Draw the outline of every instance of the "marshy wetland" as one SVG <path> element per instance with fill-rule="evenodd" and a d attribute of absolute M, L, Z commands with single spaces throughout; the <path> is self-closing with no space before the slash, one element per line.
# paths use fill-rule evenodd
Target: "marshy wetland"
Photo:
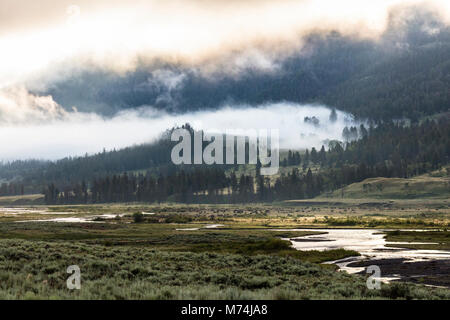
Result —
<path fill-rule="evenodd" d="M 287 202 L 269 205 L 190 205 L 170 204 L 152 205 L 130 204 L 65 206 L 11 206 L 0 208 L 0 298 L 7 299 L 314 299 L 450 299 L 450 231 L 450 210 L 446 199 L 419 203 L 413 200 L 377 201 L 352 200 Z M 366 269 L 369 265 L 379 265 L 383 282 L 381 290 L 369 290 L 366 285 L 367 276 Z M 66 288 L 67 268 L 71 265 L 79 265 L 81 272 L 82 290 L 71 291 Z"/>

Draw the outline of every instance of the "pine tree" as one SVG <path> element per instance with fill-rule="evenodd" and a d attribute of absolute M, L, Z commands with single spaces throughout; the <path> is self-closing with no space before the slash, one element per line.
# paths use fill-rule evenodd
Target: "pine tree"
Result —
<path fill-rule="evenodd" d="M 331 123 L 335 123 L 336 122 L 338 118 L 337 113 L 335 108 L 333 108 L 329 117 L 329 119 Z"/>

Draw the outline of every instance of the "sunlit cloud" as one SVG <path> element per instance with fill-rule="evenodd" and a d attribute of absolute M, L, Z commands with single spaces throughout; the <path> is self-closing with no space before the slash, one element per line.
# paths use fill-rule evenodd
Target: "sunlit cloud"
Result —
<path fill-rule="evenodd" d="M 284 0 L 270 1 L 266 0 L 228 1 L 173 0 L 127 1 L 77 1 L 73 4 L 66 1 L 43 1 L 39 10 L 34 9 L 34 14 L 28 9 L 29 3 L 20 0 L 13 3 L 6 1 L 4 10 L 8 9 L 9 14 L 17 14 L 20 18 L 22 11 L 28 12 L 23 19 L 24 27 L 20 28 L 14 20 L 1 22 L 0 45 L 0 86 L 10 85 L 44 73 L 90 66 L 122 72 L 134 69 L 138 62 L 147 59 L 160 59 L 196 65 L 214 57 L 219 57 L 238 50 L 260 48 L 263 53 L 244 54 L 236 63 L 253 62 L 262 68 L 272 68 L 272 57 L 287 54 L 291 49 L 301 47 L 301 36 L 313 30 L 336 30 L 346 34 L 364 37 L 375 37 L 386 29 L 390 10 L 402 5 L 425 4 L 432 8 L 439 8 L 438 13 L 444 17 L 448 14 L 450 5 L 445 0 L 391 0 L 369 1 L 347 0 Z M 265 45 L 271 49 L 264 50 Z"/>
<path fill-rule="evenodd" d="M 62 107 L 55 102 L 51 96 L 39 96 L 31 94 L 23 87 L 12 87 L 14 88 L 0 89 L 0 125 L 10 125 L 49 122 L 56 120 L 63 120 L 69 115 Z"/>

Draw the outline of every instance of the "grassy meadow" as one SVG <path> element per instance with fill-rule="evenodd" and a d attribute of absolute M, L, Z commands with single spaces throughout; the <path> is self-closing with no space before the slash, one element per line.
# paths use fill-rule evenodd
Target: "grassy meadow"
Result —
<path fill-rule="evenodd" d="M 363 277 L 350 275 L 325 268 L 296 258 L 267 254 L 248 255 L 207 252 L 197 253 L 187 251 L 179 252 L 138 245 L 107 246 L 103 245 L 64 241 L 0 240 L 0 299 L 284 299 L 449 299 L 450 291 L 405 284 L 383 285 L 382 290 L 368 290 Z M 67 290 L 66 285 L 68 263 L 79 265 L 81 270 L 81 290 Z"/>
<path fill-rule="evenodd" d="M 450 192 L 450 167 L 444 167 L 444 168 L 422 175 L 409 178 L 384 178 L 380 177 L 367 179 L 361 182 L 355 183 L 333 192 L 322 195 L 321 198 L 336 198 L 359 199 L 369 198 L 372 199 L 430 199 L 434 198 L 441 199 L 447 199 Z"/>
<path fill-rule="evenodd" d="M 0 299 L 450 299 L 450 290 L 403 283 L 383 284 L 382 290 L 368 290 L 365 284 L 366 276 L 352 275 L 337 271 L 334 265 L 322 263 L 359 255 L 357 252 L 340 249 L 325 251 L 296 251 L 284 239 L 322 233 L 318 231 L 284 231 L 296 228 L 385 228 L 389 226 L 400 229 L 427 228 L 431 232 L 394 232 L 387 235 L 393 241 L 417 240 L 417 236 L 441 243 L 439 248 L 448 249 L 448 231 L 444 231 L 450 224 L 448 207 L 442 200 L 424 204 L 413 214 L 414 204 L 403 201 L 369 203 L 364 201 L 358 203 L 319 200 L 315 203 L 305 201 L 275 204 L 235 205 L 190 205 L 170 204 L 152 205 L 130 204 L 63 206 L 0 209 Z M 66 280 L 70 275 L 65 272 L 69 265 L 77 265 L 81 268 L 82 289 L 73 291 L 66 288 Z M 78 217 L 78 223 L 35 221 Z"/>

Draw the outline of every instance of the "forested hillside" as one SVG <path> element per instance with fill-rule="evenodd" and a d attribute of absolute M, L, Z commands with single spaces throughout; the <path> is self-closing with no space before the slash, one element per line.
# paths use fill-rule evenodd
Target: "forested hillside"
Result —
<path fill-rule="evenodd" d="M 324 101 L 362 117 L 388 120 L 394 118 L 404 118 L 416 121 L 425 115 L 429 115 L 449 110 L 450 100 L 450 41 L 437 42 L 417 47 L 403 52 L 389 60 L 376 63 L 350 79 L 343 82 L 326 94 Z"/>
<path fill-rule="evenodd" d="M 346 185 L 376 177 L 394 177 L 407 178 L 437 169 L 449 163 L 450 155 L 450 118 L 444 117 L 436 121 L 426 121 L 419 125 L 406 126 L 401 123 L 389 123 L 367 129 L 363 126 L 356 130 L 361 139 L 343 145 L 338 142 L 332 143 L 328 152 L 323 148 L 318 152 L 314 148 L 301 155 L 297 152 L 290 152 L 286 162 L 293 167 L 290 173 L 281 175 L 274 181 L 260 175 L 258 166 L 254 175 L 236 175 L 235 170 L 227 171 L 222 168 L 202 166 L 184 166 L 175 173 L 165 175 L 160 172 L 156 177 L 152 172 L 136 174 L 117 174 L 66 185 L 62 188 L 52 183 L 45 191 L 46 202 L 51 204 L 89 203 L 143 201 L 147 202 L 173 200 L 181 202 L 246 202 L 312 198 L 326 192 L 334 191 Z M 311 167 L 320 168 L 313 173 Z"/>
<path fill-rule="evenodd" d="M 165 136 L 155 143 L 129 147 L 121 150 L 105 151 L 94 155 L 62 159 L 54 162 L 50 161 L 27 160 L 23 161 L 18 160 L 0 165 L 0 179 L 10 182 L 12 186 L 17 185 L 25 185 L 25 193 L 41 192 L 44 187 L 49 183 L 55 183 L 58 185 L 69 185 L 73 183 L 77 183 L 81 181 L 112 174 L 145 169 L 157 168 L 161 172 L 167 174 L 174 169 L 170 161 L 170 154 L 173 143 Z M 1 195 L 11 195 L 16 193 L 5 192 Z M 16 187 L 11 187 L 10 190 L 16 190 Z"/>

